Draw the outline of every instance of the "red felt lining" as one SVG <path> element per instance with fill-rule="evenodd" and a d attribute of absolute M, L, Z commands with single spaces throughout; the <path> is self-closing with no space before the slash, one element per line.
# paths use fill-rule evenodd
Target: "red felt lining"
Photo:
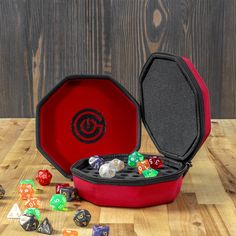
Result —
<path fill-rule="evenodd" d="M 70 166 L 80 159 L 96 154 L 103 155 L 118 153 L 130 153 L 136 148 L 139 142 L 139 117 L 137 105 L 112 81 L 106 78 L 81 78 L 79 77 L 67 80 L 44 102 L 40 105 L 39 114 L 39 141 L 41 149 L 46 153 L 47 157 L 62 169 L 66 174 L 70 174 Z M 84 109 L 93 109 L 101 113 L 105 120 L 106 128 L 105 132 L 101 139 L 93 143 L 83 143 L 75 137 L 72 131 L 72 120 L 76 113 Z"/>

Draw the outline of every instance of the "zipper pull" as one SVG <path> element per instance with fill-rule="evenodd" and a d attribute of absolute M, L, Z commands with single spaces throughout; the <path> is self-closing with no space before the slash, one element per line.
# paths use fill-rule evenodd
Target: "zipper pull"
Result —
<path fill-rule="evenodd" d="M 192 162 L 187 162 L 186 165 L 187 167 L 184 173 L 183 172 L 183 177 L 186 175 L 190 167 L 192 167 Z"/>

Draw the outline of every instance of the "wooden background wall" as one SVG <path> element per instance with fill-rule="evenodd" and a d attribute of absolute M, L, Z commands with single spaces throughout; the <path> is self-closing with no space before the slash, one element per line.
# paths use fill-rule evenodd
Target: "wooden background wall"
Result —
<path fill-rule="evenodd" d="M 102 73 L 111 75 L 122 84 L 137 98 L 137 92 L 138 76 L 142 66 L 151 52 L 160 51 L 165 51 L 190 57 L 205 80 L 210 90 L 212 113 L 213 118 L 236 118 L 236 1 L 232 0 L 98 0 L 0 0 L 0 117 L 33 117 L 35 113 L 35 107 L 39 100 L 43 96 L 66 75 L 78 73 Z"/>

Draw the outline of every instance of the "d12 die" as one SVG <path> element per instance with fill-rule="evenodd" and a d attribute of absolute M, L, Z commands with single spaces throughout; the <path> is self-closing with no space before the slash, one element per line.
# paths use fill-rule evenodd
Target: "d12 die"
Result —
<path fill-rule="evenodd" d="M 86 227 L 89 223 L 91 219 L 91 215 L 89 211 L 85 209 L 79 209 L 75 214 L 74 218 L 73 219 L 76 225 L 82 227 Z"/>
<path fill-rule="evenodd" d="M 66 199 L 68 202 L 79 199 L 78 190 L 75 188 L 71 186 L 69 187 L 62 187 L 60 190 L 60 194 L 63 194 L 66 198 Z"/>
<path fill-rule="evenodd" d="M 148 178 L 157 176 L 159 172 L 158 171 L 151 168 L 145 170 L 141 173 L 143 174 L 145 178 Z"/>
<path fill-rule="evenodd" d="M 89 161 L 90 166 L 94 169 L 100 170 L 99 169 L 101 166 L 102 165 L 105 163 L 105 160 L 97 155 L 90 157 L 88 163 Z"/>
<path fill-rule="evenodd" d="M 36 176 L 36 180 L 38 181 L 40 185 L 45 186 L 49 185 L 51 181 L 52 177 L 52 174 L 47 170 L 39 170 Z"/>
<path fill-rule="evenodd" d="M 109 234 L 109 226 L 95 225 L 94 224 L 93 229 L 92 236 L 108 236 Z"/>
<path fill-rule="evenodd" d="M 150 168 L 150 165 L 148 160 L 143 160 L 145 161 L 139 162 L 137 163 L 138 173 L 141 174 L 142 174 L 143 171 Z"/>
<path fill-rule="evenodd" d="M 0 199 L 2 199 L 4 197 L 5 193 L 5 191 L 3 187 L 2 186 L 1 184 L 0 187 Z"/>
<path fill-rule="evenodd" d="M 20 216 L 20 218 L 19 222 L 22 227 L 25 231 L 32 231 L 36 230 L 39 224 L 39 222 L 37 218 L 34 215 L 24 214 Z"/>
<path fill-rule="evenodd" d="M 64 210 L 67 200 L 66 202 L 66 197 L 64 195 L 60 194 L 54 194 L 51 198 L 50 202 L 50 206 L 51 206 L 53 210 L 57 210 L 61 211 Z"/>
<path fill-rule="evenodd" d="M 128 165 L 132 167 L 136 167 L 137 163 L 142 161 L 144 160 L 144 156 L 140 153 L 136 151 L 134 152 L 128 156 Z"/>
<path fill-rule="evenodd" d="M 156 156 L 150 156 L 152 157 L 148 157 L 149 165 L 150 163 L 151 168 L 155 169 L 159 169 L 164 167 L 163 161 L 162 161 L 160 157 Z"/>
<path fill-rule="evenodd" d="M 41 202 L 40 201 L 38 198 L 30 198 L 26 201 L 25 205 L 26 207 L 31 208 L 39 208 Z"/>
<path fill-rule="evenodd" d="M 48 219 L 49 218 L 45 218 L 38 227 L 36 231 L 43 234 L 51 235 L 53 231 L 53 229 L 51 224 Z"/>
<path fill-rule="evenodd" d="M 60 183 L 56 184 L 56 194 L 59 194 L 60 193 L 60 189 L 63 187 L 69 187 L 70 186 L 69 183 Z"/>
<path fill-rule="evenodd" d="M 34 193 L 34 192 L 33 188 L 31 184 L 23 184 L 19 186 L 18 189 L 19 194 L 21 199 L 24 200 L 26 200 L 32 197 Z"/>

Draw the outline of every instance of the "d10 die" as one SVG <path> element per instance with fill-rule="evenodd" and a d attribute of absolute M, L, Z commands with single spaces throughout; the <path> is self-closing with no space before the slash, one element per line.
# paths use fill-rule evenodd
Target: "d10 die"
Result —
<path fill-rule="evenodd" d="M 39 224 L 39 222 L 37 218 L 33 215 L 28 214 L 24 214 L 20 216 L 20 218 L 19 222 L 22 227 L 25 231 L 32 231 L 36 230 Z"/>
<path fill-rule="evenodd" d="M 109 226 L 95 225 L 94 224 L 93 229 L 92 236 L 108 236 L 109 234 Z"/>
<path fill-rule="evenodd" d="M 139 162 L 137 163 L 138 173 L 141 174 L 142 174 L 143 171 L 149 169 L 150 167 L 149 161 L 147 160 L 143 160 L 145 161 Z"/>
<path fill-rule="evenodd" d="M 45 186 L 49 185 L 51 181 L 52 177 L 52 174 L 47 170 L 39 170 L 36 176 L 36 180 L 38 181 L 40 185 Z"/>
<path fill-rule="evenodd" d="M 85 209 L 79 209 L 75 214 L 74 218 L 73 219 L 76 225 L 82 227 L 86 227 L 89 223 L 91 219 L 91 215 L 89 211 Z"/>
<path fill-rule="evenodd" d="M 41 202 L 40 201 L 38 198 L 30 198 L 26 201 L 25 205 L 26 207 L 31 208 L 39 208 Z"/>
<path fill-rule="evenodd" d="M 54 194 L 51 198 L 50 202 L 50 206 L 51 206 L 53 210 L 60 210 L 58 211 L 64 210 L 67 200 L 66 202 L 66 197 L 64 195 L 60 194 Z"/>
<path fill-rule="evenodd" d="M 70 186 L 69 183 L 60 183 L 56 184 L 56 194 L 59 194 L 60 193 L 60 189 L 63 187 L 69 187 Z"/>
<path fill-rule="evenodd" d="M 100 170 L 99 169 L 101 166 L 102 165 L 105 163 L 105 160 L 97 155 L 90 157 L 88 163 L 89 161 L 90 166 L 94 169 Z"/>
<path fill-rule="evenodd" d="M 4 197 L 5 193 L 5 191 L 3 187 L 2 186 L 1 184 L 0 187 L 0 199 L 2 199 Z"/>
<path fill-rule="evenodd" d="M 155 156 L 151 156 L 153 157 L 148 157 L 149 165 L 150 163 L 151 168 L 155 169 L 159 169 L 164 167 L 163 161 L 159 158 L 161 157 Z"/>
<path fill-rule="evenodd" d="M 158 175 L 158 171 L 151 168 L 144 170 L 142 173 L 146 179 L 147 178 L 154 177 Z"/>
<path fill-rule="evenodd" d="M 31 184 L 23 184 L 19 186 L 18 189 L 19 194 L 21 199 L 24 200 L 26 200 L 32 197 L 34 193 L 34 192 L 33 188 Z"/>
<path fill-rule="evenodd" d="M 60 194 L 64 195 L 66 198 L 66 199 L 68 202 L 79 199 L 78 190 L 75 188 L 71 186 L 69 187 L 62 187 L 60 190 Z"/>
<path fill-rule="evenodd" d="M 132 167 L 136 167 L 137 163 L 142 161 L 144 160 L 144 156 L 138 152 L 136 151 L 134 152 L 128 156 L 128 165 Z"/>

